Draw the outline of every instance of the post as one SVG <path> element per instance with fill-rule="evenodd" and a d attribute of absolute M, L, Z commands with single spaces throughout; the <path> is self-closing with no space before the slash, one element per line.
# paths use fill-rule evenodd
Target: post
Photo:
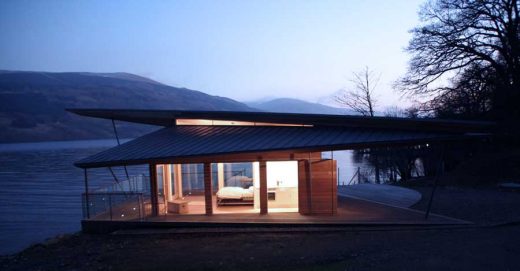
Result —
<path fill-rule="evenodd" d="M 441 143 L 440 150 L 439 161 L 437 166 L 436 173 L 434 180 L 434 183 L 429 200 L 425 216 L 426 221 L 428 219 L 432 204 L 435 192 L 438 184 L 438 180 L 441 174 L 443 161 L 444 151 L 444 145 L 445 144 Z"/>
<path fill-rule="evenodd" d="M 88 181 L 88 177 L 87 170 L 85 167 L 84 172 L 84 178 L 85 192 L 85 196 L 86 214 L 88 220 L 90 218 L 90 214 L 89 197 Z"/>
<path fill-rule="evenodd" d="M 115 174 L 112 168 L 112 167 L 109 166 L 108 168 L 112 176 L 117 184 L 121 183 L 120 182 L 116 175 Z M 121 189 L 124 189 L 121 187 L 120 185 Z"/>
<path fill-rule="evenodd" d="M 380 178 L 380 170 L 379 166 L 378 155 L 375 155 L 375 182 L 376 184 L 380 184 L 381 183 Z"/>
<path fill-rule="evenodd" d="M 138 194 L 138 202 L 139 214 L 139 218 L 141 221 L 143 217 L 142 216 L 142 194 Z"/>
<path fill-rule="evenodd" d="M 309 214 L 312 214 L 313 212 L 313 193 L 312 195 L 313 185 L 312 166 L 313 160 L 312 162 L 311 153 L 309 153 L 308 162 L 308 181 L 307 185 L 308 185 L 307 189 L 308 199 L 308 206 Z"/>
<path fill-rule="evenodd" d="M 345 184 L 343 183 L 341 183 L 340 180 L 341 179 L 340 176 L 340 169 L 338 166 L 337 173 L 337 182 L 338 186 L 343 185 Z"/>
<path fill-rule="evenodd" d="M 337 177 L 334 173 L 336 172 L 334 160 L 334 155 L 332 149 L 331 152 L 331 185 L 332 183 L 331 190 L 331 194 L 334 195 L 335 195 L 334 191 L 337 186 Z M 335 205 L 337 198 L 335 197 L 331 197 L 331 215 L 334 215 L 336 210 Z"/>
<path fill-rule="evenodd" d="M 157 172 L 156 165 L 154 164 L 149 164 L 150 181 L 150 185 L 151 203 L 152 216 L 158 216 L 159 212 L 158 207 L 158 195 L 157 176 Z"/>
<path fill-rule="evenodd" d="M 212 185 L 211 178 L 212 180 L 211 171 L 211 163 L 205 162 L 204 165 L 204 182 L 205 202 L 205 207 L 206 215 L 211 215 L 213 214 L 212 195 Z"/>
<path fill-rule="evenodd" d="M 224 173 L 224 164 L 222 163 L 218 163 L 218 189 L 222 189 L 220 188 L 224 187 L 224 178 L 225 180 Z"/>
<path fill-rule="evenodd" d="M 169 164 L 163 164 L 163 190 L 165 205 L 166 207 L 167 202 L 170 201 L 171 201 L 172 190 L 171 183 L 171 165 Z"/>
<path fill-rule="evenodd" d="M 120 145 L 120 142 L 116 127 L 114 119 L 112 119 L 112 122 L 113 128 L 117 142 L 118 146 Z M 127 178 L 128 181 L 129 179 L 129 175 L 126 165 L 124 165 L 125 174 Z"/>
<path fill-rule="evenodd" d="M 358 185 L 359 184 L 361 184 L 361 178 L 360 171 L 360 167 L 358 167 L 357 172 Z"/>
<path fill-rule="evenodd" d="M 182 165 L 180 164 L 174 164 L 174 184 L 175 198 L 173 199 L 179 199 L 183 197 L 182 178 Z"/>
<path fill-rule="evenodd" d="M 266 168 L 266 162 L 264 161 L 260 161 L 259 164 L 260 172 L 259 170 L 260 184 L 260 214 L 267 214 L 268 212 L 267 185 L 267 178 L 266 173 L 267 175 Z"/>
<path fill-rule="evenodd" d="M 109 206 L 110 220 L 113 220 L 113 213 L 112 206 L 111 193 L 108 193 Z"/>

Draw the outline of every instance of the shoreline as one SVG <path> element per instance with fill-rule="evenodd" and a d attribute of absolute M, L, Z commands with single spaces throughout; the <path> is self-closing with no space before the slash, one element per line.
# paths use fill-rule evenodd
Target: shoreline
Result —
<path fill-rule="evenodd" d="M 520 266 L 516 258 L 520 251 L 517 245 L 520 240 L 520 213 L 514 210 L 520 203 L 520 195 L 516 192 L 501 191 L 488 187 L 475 188 L 461 187 L 439 187 L 431 211 L 443 215 L 463 214 L 475 220 L 475 226 L 460 228 L 434 228 L 422 230 L 401 229 L 361 230 L 326 232 L 293 232 L 219 233 L 110 235 L 91 235 L 80 233 L 60 236 L 30 247 L 17 254 L 0 257 L 2 270 L 54 270 L 58 269 L 73 270 L 162 270 L 166 269 L 185 270 L 219 270 L 223 269 L 236 270 L 335 270 L 390 270 L 407 268 L 413 270 L 488 270 L 489 264 L 498 265 L 498 269 L 518 270 Z M 427 196 L 413 207 L 420 211 Z M 428 193 L 430 187 L 425 187 L 420 193 Z M 488 212 L 502 207 L 500 212 Z"/>

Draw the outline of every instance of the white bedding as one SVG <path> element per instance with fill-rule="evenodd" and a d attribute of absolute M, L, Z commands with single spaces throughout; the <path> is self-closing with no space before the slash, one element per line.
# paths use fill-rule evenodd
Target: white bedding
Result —
<path fill-rule="evenodd" d="M 248 188 L 250 189 L 245 189 L 241 187 L 223 187 L 217 192 L 217 196 L 220 198 L 225 199 L 233 199 L 252 198 L 253 196 L 253 188 L 252 186 Z"/>

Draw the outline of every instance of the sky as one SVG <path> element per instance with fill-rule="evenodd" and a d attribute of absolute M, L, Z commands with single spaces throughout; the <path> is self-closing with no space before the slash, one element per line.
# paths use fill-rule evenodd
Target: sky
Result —
<path fill-rule="evenodd" d="M 242 101 L 286 97 L 312 101 L 324 101 L 339 90 L 351 87 L 352 73 L 360 71 L 367 67 L 381 76 L 376 93 L 380 107 L 406 104 L 399 93 L 392 89 L 392 83 L 405 73 L 409 54 L 404 51 L 411 37 L 408 31 L 419 23 L 417 12 L 423 0 L 269 1 L 81 1 L 77 0 L 45 1 L 1 0 L 0 5 L 0 69 L 60 72 L 86 71 L 91 72 L 127 72 L 145 76 L 169 85 L 197 90 L 213 95 L 223 96 Z"/>

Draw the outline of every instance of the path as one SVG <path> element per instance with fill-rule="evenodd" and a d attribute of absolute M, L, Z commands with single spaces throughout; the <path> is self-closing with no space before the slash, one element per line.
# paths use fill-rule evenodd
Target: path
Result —
<path fill-rule="evenodd" d="M 360 199 L 367 200 L 384 204 L 404 208 L 409 208 L 421 199 L 421 194 L 415 190 L 391 185 L 379 184 L 355 184 L 357 185 L 343 186 L 338 186 L 338 195 L 340 196 Z"/>

